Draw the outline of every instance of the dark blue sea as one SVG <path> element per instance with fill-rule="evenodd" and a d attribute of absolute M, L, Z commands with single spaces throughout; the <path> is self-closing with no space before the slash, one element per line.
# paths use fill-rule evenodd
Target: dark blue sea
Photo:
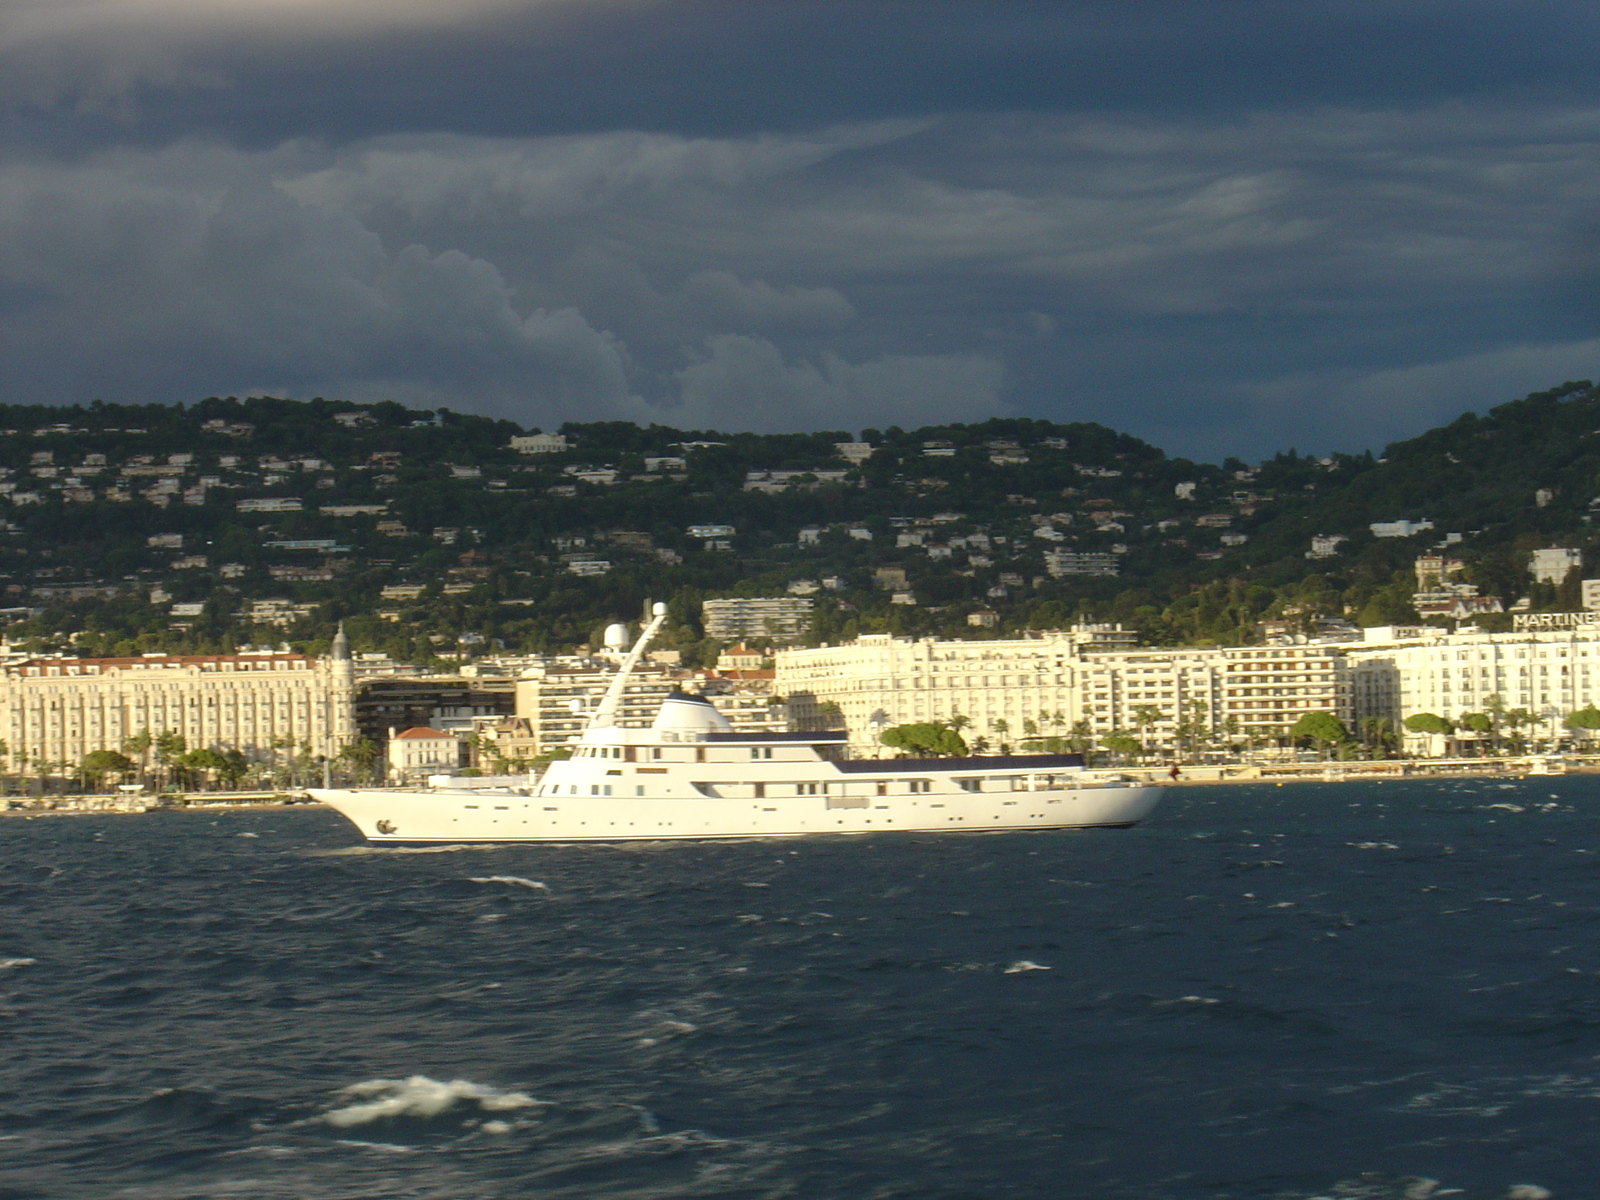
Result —
<path fill-rule="evenodd" d="M 1336 1198 L 1570 1200 L 1600 1196 L 1600 777 L 1486 780 L 1177 788 L 1149 823 L 1134 830 L 608 846 L 367 848 L 339 816 L 319 808 L 0 820 L 0 1198 L 27 1198 L 427 1198 L 871 1200 Z"/>

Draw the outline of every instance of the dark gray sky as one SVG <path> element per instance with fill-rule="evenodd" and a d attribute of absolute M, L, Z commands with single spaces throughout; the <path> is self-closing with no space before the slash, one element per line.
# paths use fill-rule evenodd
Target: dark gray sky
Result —
<path fill-rule="evenodd" d="M 0 0 L 0 395 L 10 402 L 173 401 L 250 392 L 394 400 L 509 416 L 527 425 L 615 417 L 734 429 L 860 428 L 1012 414 L 1102 421 L 1193 457 L 1374 448 L 1455 415 L 1600 370 L 1600 8 L 1573 2 L 1242 0 L 850 0 Z"/>

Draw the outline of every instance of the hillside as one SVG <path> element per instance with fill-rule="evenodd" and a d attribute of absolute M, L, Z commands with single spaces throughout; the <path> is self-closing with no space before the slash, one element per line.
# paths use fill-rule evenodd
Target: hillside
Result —
<path fill-rule="evenodd" d="M 14 642 L 100 654 L 213 649 L 286 640 L 315 651 L 344 619 L 357 648 L 420 661 L 439 654 L 566 650 L 653 596 L 673 603 L 668 640 L 692 660 L 712 653 L 696 621 L 702 598 L 809 591 L 815 605 L 812 640 L 840 640 L 868 630 L 988 637 L 1093 616 L 1134 626 L 1153 642 L 1249 642 L 1263 619 L 1411 620 L 1412 559 L 1456 533 L 1450 552 L 1480 589 L 1546 609 L 1576 607 L 1575 586 L 1529 585 L 1527 553 L 1538 546 L 1592 547 L 1589 502 L 1600 490 L 1600 390 L 1585 381 L 1539 393 L 1390 446 L 1383 454 L 1312 459 L 1288 452 L 1256 465 L 1191 463 L 1103 426 L 1014 419 L 921 428 L 758 436 L 604 423 L 562 426 L 565 449 L 511 445 L 532 432 L 507 421 L 381 404 L 214 398 L 189 406 L 0 407 L 0 573 Z M 1410 538 L 1375 538 L 1370 524 L 1429 519 L 1435 528 Z M 1331 557 L 1308 560 L 1312 535 L 1344 535 Z M 973 627 L 968 614 L 989 612 L 993 628 Z"/>

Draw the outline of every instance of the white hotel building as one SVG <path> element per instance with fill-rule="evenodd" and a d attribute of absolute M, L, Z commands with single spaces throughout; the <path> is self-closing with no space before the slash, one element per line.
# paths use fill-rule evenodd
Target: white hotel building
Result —
<path fill-rule="evenodd" d="M 1041 737 L 1062 736 L 1085 720 L 1093 737 L 1138 730 L 1153 745 L 1173 745 L 1180 722 L 1196 721 L 1215 734 L 1279 736 L 1306 711 L 1330 711 L 1348 722 L 1352 717 L 1348 665 L 1338 648 L 1321 645 L 1225 648 L 1134 648 L 1132 634 L 1100 627 L 1081 627 L 1020 639 L 985 641 L 911 640 L 868 634 L 847 645 L 777 653 L 775 691 L 787 699 L 794 719 L 803 725 L 817 721 L 821 704 L 837 705 L 857 754 L 882 753 L 877 734 L 888 725 L 966 717 L 972 724 L 967 736 L 1015 743 L 1031 721 Z"/>
<path fill-rule="evenodd" d="M 118 750 L 124 738 L 144 732 L 182 734 L 189 748 L 237 749 L 266 759 L 284 742 L 330 757 L 354 737 L 353 706 L 355 682 L 348 642 L 341 629 L 328 658 L 315 659 L 296 653 L 253 653 L 207 656 L 148 655 L 135 658 L 47 658 L 16 661 L 0 670 L 0 726 L 11 758 L 19 764 L 39 760 L 76 765 L 91 750 Z"/>
<path fill-rule="evenodd" d="M 1435 629 L 1368 631 L 1368 637 L 1390 639 L 1349 647 L 1356 713 L 1399 721 L 1421 712 L 1456 720 L 1466 713 L 1483 713 L 1491 697 L 1498 696 L 1507 709 L 1524 708 L 1540 720 L 1556 726 L 1572 711 L 1600 702 L 1600 625 L 1583 620 L 1592 614 L 1539 614 L 1518 623 L 1524 627 L 1507 635 L 1467 631 L 1451 634 Z"/>

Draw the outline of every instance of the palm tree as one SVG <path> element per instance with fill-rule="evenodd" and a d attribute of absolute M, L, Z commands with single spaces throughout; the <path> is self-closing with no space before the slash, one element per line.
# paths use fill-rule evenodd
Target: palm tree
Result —
<path fill-rule="evenodd" d="M 1140 732 L 1140 748 L 1142 757 L 1148 757 L 1149 753 L 1148 738 L 1148 731 L 1155 724 L 1163 719 L 1163 714 L 1157 706 L 1145 704 L 1134 707 L 1132 715 L 1135 726 Z"/>
<path fill-rule="evenodd" d="M 149 730 L 145 728 L 137 734 L 127 736 L 122 739 L 120 749 L 123 754 L 132 758 L 137 762 L 140 774 L 140 784 L 147 787 L 148 756 L 153 740 Z"/>
<path fill-rule="evenodd" d="M 181 769 L 179 761 L 187 751 L 186 739 L 181 734 L 167 729 L 157 736 L 154 741 L 155 757 L 163 768 L 163 789 Z"/>
<path fill-rule="evenodd" d="M 292 750 L 294 746 L 294 738 L 284 735 L 273 736 L 269 744 L 272 754 L 272 771 L 275 783 L 281 784 L 290 782 L 293 763 L 292 754 L 288 763 L 280 770 L 278 763 L 278 751 L 286 749 Z"/>
<path fill-rule="evenodd" d="M 1209 727 L 1206 719 L 1209 712 L 1209 704 L 1203 700 L 1197 699 L 1189 702 L 1188 707 L 1189 714 L 1185 732 L 1191 739 L 1191 754 L 1197 756 L 1209 742 Z"/>
<path fill-rule="evenodd" d="M 1511 738 L 1513 754 L 1520 756 L 1524 750 L 1525 743 L 1521 733 L 1522 727 L 1536 725 L 1538 718 L 1525 708 L 1518 707 L 1504 712 L 1504 721 L 1511 731 Z"/>
<path fill-rule="evenodd" d="M 1491 724 L 1491 746 L 1497 754 L 1501 745 L 1501 737 L 1500 732 L 1508 711 L 1504 700 L 1498 693 L 1488 697 L 1484 703 L 1484 712 L 1489 717 Z"/>

